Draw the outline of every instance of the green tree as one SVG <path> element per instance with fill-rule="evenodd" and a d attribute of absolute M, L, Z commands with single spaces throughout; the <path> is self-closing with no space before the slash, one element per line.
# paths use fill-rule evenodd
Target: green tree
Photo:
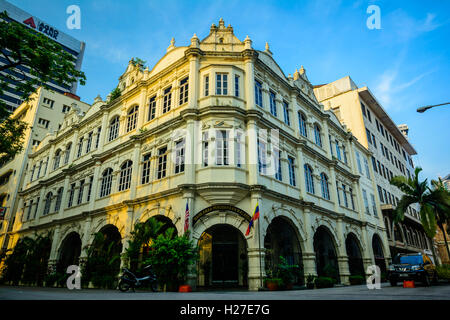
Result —
<path fill-rule="evenodd" d="M 434 207 L 435 208 L 436 220 L 437 224 L 443 235 L 446 249 L 449 257 L 450 257 L 450 252 L 446 235 L 445 230 L 445 226 L 448 226 L 450 221 L 450 191 L 446 189 L 441 178 L 438 178 L 438 180 L 431 180 L 432 188 L 431 193 L 434 199 L 436 199 Z"/>
<path fill-rule="evenodd" d="M 448 198 L 446 201 L 442 192 L 437 189 L 431 190 L 428 185 L 427 178 L 423 181 L 419 181 L 419 174 L 422 169 L 420 167 L 416 167 L 413 179 L 402 176 L 397 176 L 392 178 L 390 182 L 393 185 L 397 187 L 404 193 L 393 212 L 393 217 L 394 223 L 404 220 L 404 215 L 408 207 L 412 204 L 417 203 L 419 206 L 420 220 L 425 232 L 430 239 L 434 238 L 436 234 L 438 217 L 440 210 L 448 210 Z M 436 257 L 434 245 L 432 245 L 433 256 Z"/>
<path fill-rule="evenodd" d="M 198 257 L 198 253 L 197 249 L 187 235 L 173 237 L 174 228 L 169 228 L 165 233 L 158 236 L 151 246 L 150 255 L 145 261 L 145 264 L 151 264 L 157 276 L 159 282 L 164 288 L 165 292 L 169 286 L 170 288 L 177 289 L 179 285 L 183 283 L 187 280 L 188 268 L 195 263 Z"/>
<path fill-rule="evenodd" d="M 6 256 L 3 270 L 2 271 L 3 281 L 11 282 L 12 284 L 17 285 L 20 281 L 30 285 L 42 285 L 47 273 L 48 260 L 51 247 L 51 240 L 50 233 L 46 235 L 36 235 L 33 237 L 24 237 L 19 239 L 11 254 Z"/>
<path fill-rule="evenodd" d="M 165 224 L 152 218 L 143 223 L 139 222 L 134 225 L 134 229 L 131 233 L 131 238 L 128 242 L 128 247 L 125 253 L 125 257 L 128 261 L 131 269 L 136 271 L 142 258 L 141 253 L 144 246 L 148 248 L 157 237 Z"/>
<path fill-rule="evenodd" d="M 115 287 L 118 275 L 120 271 L 120 258 L 121 244 L 120 240 L 109 239 L 106 235 L 101 232 L 95 234 L 92 244 L 85 249 L 87 254 L 86 260 L 81 270 L 83 285 L 88 286 L 91 281 L 95 287 L 106 288 L 111 289 Z"/>
<path fill-rule="evenodd" d="M 70 86 L 75 82 L 79 81 L 81 85 L 85 84 L 86 77 L 84 73 L 75 69 L 75 58 L 69 53 L 63 49 L 61 45 L 53 41 L 44 35 L 10 19 L 6 12 L 0 12 L 0 55 L 6 62 L 0 69 L 4 73 L 0 79 L 0 96 L 8 88 L 12 88 L 21 94 L 21 99 L 27 101 L 31 93 L 35 92 L 37 87 L 42 86 L 49 89 L 46 83 L 51 80 L 60 86 Z M 19 120 L 10 118 L 4 102 L 0 101 L 0 165 L 12 160 L 16 154 L 22 150 L 23 135 L 27 126 Z M 22 68 L 26 68 L 33 77 L 27 79 Z"/>

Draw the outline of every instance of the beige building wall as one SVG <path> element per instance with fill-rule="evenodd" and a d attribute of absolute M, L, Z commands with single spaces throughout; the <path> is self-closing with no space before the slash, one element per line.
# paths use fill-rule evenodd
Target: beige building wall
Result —
<path fill-rule="evenodd" d="M 249 37 L 242 41 L 235 37 L 232 26 L 226 27 L 222 19 L 218 26 L 213 25 L 208 36 L 201 41 L 194 35 L 189 46 L 175 46 L 173 40 L 165 55 L 151 68 L 143 70 L 130 62 L 118 85 L 123 95 L 113 101 L 97 98 L 85 115 L 70 111 L 64 119 L 61 130 L 46 137 L 30 157 L 30 167 L 49 157 L 49 168 L 46 175 L 32 181 L 30 168 L 26 172 L 16 215 L 13 245 L 21 236 L 32 235 L 35 230 L 41 233 L 52 232 L 52 249 L 49 263 L 52 268 L 60 260 L 67 237 L 75 235 L 81 240 L 81 262 L 86 255 L 84 248 L 91 243 L 95 233 L 110 225 L 115 226 L 120 234 L 125 252 L 134 224 L 155 217 L 172 222 L 179 235 L 183 233 L 186 203 L 189 207 L 191 237 L 197 244 L 206 232 L 214 237 L 215 228 L 226 228 L 239 239 L 235 247 L 248 261 L 248 280 L 243 275 L 243 261 L 238 259 L 237 284 L 244 285 L 246 281 L 250 290 L 257 290 L 266 272 L 265 263 L 287 248 L 291 248 L 287 255 L 303 266 L 305 275 L 318 273 L 316 251 L 324 237 L 331 240 L 335 253 L 334 259 L 341 283 L 348 283 L 350 275 L 346 241 L 350 234 L 359 249 L 363 269 L 380 261 L 375 259 L 372 243 L 377 242 L 382 251 L 381 260 L 385 263 L 390 257 L 385 230 L 378 201 L 374 214 L 372 207 L 366 212 L 362 189 L 373 195 L 373 173 L 368 177 L 359 172 L 355 151 L 368 160 L 370 153 L 340 123 L 334 114 L 319 104 L 303 68 L 287 78 L 273 58 L 268 46 L 265 51 L 255 50 Z M 249 221 L 258 202 L 261 216 L 249 235 L 245 236 Z M 190 284 L 205 285 L 205 274 L 200 270 L 189 275 Z M 290 234 L 287 245 L 276 245 L 283 235 L 276 232 L 276 224 Z M 57 160 L 58 149 L 62 157 Z"/>

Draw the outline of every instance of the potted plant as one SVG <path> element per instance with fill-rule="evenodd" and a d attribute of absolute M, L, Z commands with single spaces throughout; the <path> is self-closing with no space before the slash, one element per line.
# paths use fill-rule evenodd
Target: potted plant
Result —
<path fill-rule="evenodd" d="M 309 289 L 314 289 L 314 283 L 316 278 L 317 277 L 311 274 L 307 274 L 309 275 L 306 278 L 306 287 Z"/>
<path fill-rule="evenodd" d="M 265 285 L 270 291 L 274 291 L 279 289 L 281 287 L 282 283 L 282 279 L 278 278 L 266 278 L 265 281 Z"/>
<path fill-rule="evenodd" d="M 281 262 L 277 265 L 276 274 L 277 278 L 281 278 L 284 288 L 289 290 L 293 288 L 294 273 L 296 268 L 298 268 L 298 266 L 289 264 L 286 259 L 282 256 L 279 257 L 280 261 Z"/>
<path fill-rule="evenodd" d="M 266 274 L 267 276 L 264 280 L 264 285 L 271 291 L 278 290 L 282 283 L 282 280 L 279 278 L 277 278 L 275 273 L 273 269 L 272 268 L 268 268 L 267 270 L 266 268 Z"/>
<path fill-rule="evenodd" d="M 151 250 L 148 258 L 145 262 L 145 264 L 151 264 L 158 278 L 158 282 L 161 284 L 164 291 L 179 291 L 179 285 L 186 285 L 186 282 L 189 266 L 195 264 L 198 257 L 197 249 L 193 243 L 189 238 L 187 234 L 173 237 L 173 229 L 168 229 L 165 233 L 158 236 L 151 245 Z"/>

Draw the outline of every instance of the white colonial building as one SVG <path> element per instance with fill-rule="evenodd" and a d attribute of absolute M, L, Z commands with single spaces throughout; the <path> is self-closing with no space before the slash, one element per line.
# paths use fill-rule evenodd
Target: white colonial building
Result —
<path fill-rule="evenodd" d="M 189 207 L 191 236 L 201 249 L 197 271 L 190 275 L 191 284 L 203 286 L 228 283 L 256 290 L 268 270 L 278 263 L 280 255 L 304 268 L 304 274 L 323 274 L 327 264 L 336 267 L 338 282 L 348 283 L 349 275 L 362 273 L 368 266 L 376 263 L 383 267 L 389 258 L 389 249 L 372 170 L 368 163 L 371 155 L 339 121 L 332 111 L 326 111 L 317 101 L 303 68 L 287 78 L 273 58 L 268 46 L 264 51 L 255 50 L 249 37 L 241 42 L 221 19 L 218 26 L 212 25 L 208 36 L 201 41 L 194 34 L 188 46 L 176 46 L 173 40 L 166 53 L 150 70 L 131 62 L 117 84 L 123 94 L 112 101 L 97 98 L 86 114 L 69 112 L 60 130 L 45 139 L 30 157 L 29 168 L 47 158 L 51 159 L 46 174 L 36 179 L 25 178 L 13 232 L 14 241 L 23 236 L 52 231 L 52 247 L 49 263 L 75 264 L 85 253 L 83 248 L 92 242 L 93 234 L 106 228 L 120 234 L 124 251 L 134 224 L 155 217 L 176 227 L 178 235 L 183 233 L 186 203 Z M 261 214 L 249 236 L 244 236 L 257 203 Z"/>

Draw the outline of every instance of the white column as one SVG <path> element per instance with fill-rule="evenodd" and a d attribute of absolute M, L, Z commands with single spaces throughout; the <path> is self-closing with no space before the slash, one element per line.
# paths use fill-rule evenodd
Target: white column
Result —
<path fill-rule="evenodd" d="M 306 239 L 304 239 L 304 247 L 305 251 L 302 253 L 302 257 L 304 268 L 305 284 L 306 282 L 306 278 L 309 274 L 317 276 L 316 264 L 315 259 L 315 254 L 313 240 L 314 235 L 312 231 L 311 222 L 311 213 L 309 208 L 304 208 L 303 215 L 304 224 L 305 228 L 305 235 Z"/>
<path fill-rule="evenodd" d="M 141 145 L 140 141 L 136 141 L 134 145 L 133 152 L 133 157 L 132 172 L 130 188 L 130 200 L 135 199 L 136 195 L 136 191 L 140 175 L 139 165 L 140 163 L 140 149 Z"/>
<path fill-rule="evenodd" d="M 265 267 L 264 262 L 265 258 L 264 239 L 262 232 L 262 223 L 264 220 L 264 205 L 262 202 L 261 191 L 259 190 L 251 193 L 250 210 L 250 215 L 253 215 L 257 202 L 259 206 L 260 216 L 255 223 L 252 231 L 247 239 L 248 255 L 248 280 L 249 290 L 256 291 L 264 285 L 263 280 L 265 276 Z"/>
<path fill-rule="evenodd" d="M 102 126 L 100 134 L 98 150 L 103 151 L 103 147 L 105 142 L 105 138 L 108 130 L 109 129 L 108 120 L 108 112 L 105 111 L 102 115 Z"/>
<path fill-rule="evenodd" d="M 349 267 L 349 260 L 346 251 L 345 241 L 344 236 L 342 216 L 337 219 L 337 237 L 336 241 L 338 242 L 338 247 L 337 249 L 338 253 L 338 257 L 337 257 L 339 269 L 339 273 L 341 284 L 349 284 L 349 278 L 350 274 Z"/>
<path fill-rule="evenodd" d="M 245 98 L 247 103 L 246 106 L 247 110 L 252 109 L 256 109 L 255 102 L 255 91 L 254 93 L 255 88 L 254 67 L 254 56 L 250 54 L 244 56 L 245 67 Z"/>
<path fill-rule="evenodd" d="M 89 206 L 89 211 L 93 210 L 95 206 L 95 202 L 98 196 L 98 191 L 100 183 L 100 175 L 101 161 L 97 160 L 95 164 L 94 171 L 94 173 L 92 183 L 91 196 Z"/>
<path fill-rule="evenodd" d="M 147 90 L 148 89 L 145 88 L 141 89 L 138 116 L 138 121 L 137 125 L 136 132 L 139 133 L 139 129 L 141 129 L 145 121 L 147 105 L 147 99 L 146 101 L 147 94 Z"/>
<path fill-rule="evenodd" d="M 198 55 L 194 53 L 189 56 L 189 65 L 190 63 L 188 86 L 189 84 L 188 91 L 188 108 L 196 108 L 197 106 L 198 95 L 199 89 L 199 60 Z"/>

